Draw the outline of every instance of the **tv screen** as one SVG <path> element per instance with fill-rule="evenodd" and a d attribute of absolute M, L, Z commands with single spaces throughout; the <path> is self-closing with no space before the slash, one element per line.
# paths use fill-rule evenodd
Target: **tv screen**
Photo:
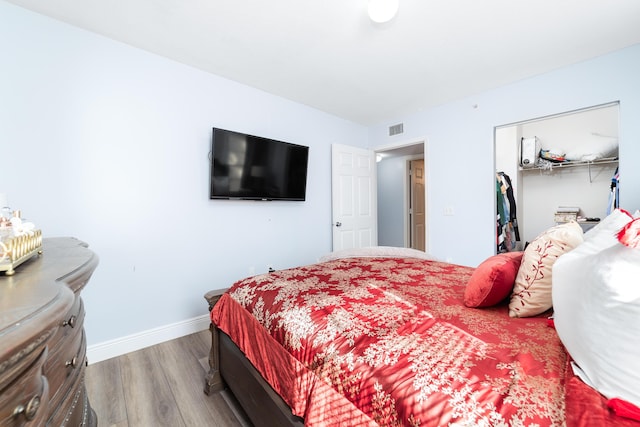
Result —
<path fill-rule="evenodd" d="M 306 196 L 306 187 L 308 156 L 308 147 L 294 144 L 217 128 L 213 128 L 210 182 L 210 199 L 278 200 L 304 201 Z"/>

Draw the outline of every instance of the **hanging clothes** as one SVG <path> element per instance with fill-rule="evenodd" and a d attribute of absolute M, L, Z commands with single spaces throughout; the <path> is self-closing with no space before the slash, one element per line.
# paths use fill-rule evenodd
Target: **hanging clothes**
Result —
<path fill-rule="evenodd" d="M 611 214 L 616 208 L 619 208 L 619 171 L 617 166 L 612 178 L 610 186 L 610 191 L 608 203 L 607 208 L 607 215 Z"/>
<path fill-rule="evenodd" d="M 502 172 L 496 172 L 496 198 L 497 202 L 496 243 L 498 253 L 513 251 L 516 247 L 516 242 L 520 242 L 520 236 L 517 221 L 517 217 L 516 204 L 511 180 L 509 176 Z"/>
<path fill-rule="evenodd" d="M 505 252 L 505 230 L 504 230 L 506 222 L 505 220 L 504 205 L 504 198 L 503 194 L 501 190 L 501 180 L 496 178 L 496 193 L 497 207 L 496 224 L 496 239 L 497 253 Z"/>
<path fill-rule="evenodd" d="M 517 216 L 515 196 L 514 197 L 512 182 L 510 178 L 507 174 L 501 173 L 504 182 L 506 182 L 506 192 L 507 200 L 509 204 L 509 220 L 513 228 L 515 241 L 520 241 L 520 237 L 517 220 Z"/>

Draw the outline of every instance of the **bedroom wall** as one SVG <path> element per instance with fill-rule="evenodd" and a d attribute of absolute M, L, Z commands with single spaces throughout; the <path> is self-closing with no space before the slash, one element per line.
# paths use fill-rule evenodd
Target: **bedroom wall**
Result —
<path fill-rule="evenodd" d="M 640 169 L 636 166 L 640 155 L 640 82 L 640 44 L 619 51 L 436 107 L 402 117 L 395 117 L 369 129 L 370 146 L 374 148 L 419 138 L 427 138 L 431 150 L 425 166 L 428 174 L 428 246 L 432 255 L 461 264 L 475 266 L 494 252 L 495 241 L 494 218 L 495 205 L 494 160 L 494 127 L 620 100 L 620 138 L 621 206 L 629 210 L 640 209 Z M 387 126 L 403 122 L 405 134 L 387 137 Z M 454 215 L 443 215 L 447 206 L 453 207 Z"/>
<path fill-rule="evenodd" d="M 45 236 L 74 236 L 89 243 L 101 262 L 83 295 L 87 310 L 86 328 L 89 347 L 200 317 L 206 319 L 205 291 L 225 287 L 253 272 L 264 273 L 270 264 L 277 269 L 310 263 L 331 249 L 330 144 L 335 143 L 367 147 L 367 128 L 243 85 L 226 80 L 36 14 L 0 1 L 0 136 L 1 140 L 0 193 L 7 193 L 11 204 L 42 229 Z M 208 154 L 213 126 L 241 131 L 310 146 L 307 202 L 209 201 L 208 196 Z"/>

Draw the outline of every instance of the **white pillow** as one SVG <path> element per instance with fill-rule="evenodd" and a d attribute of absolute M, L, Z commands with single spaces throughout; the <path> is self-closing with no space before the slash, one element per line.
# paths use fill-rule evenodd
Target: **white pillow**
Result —
<path fill-rule="evenodd" d="M 591 244 L 595 245 L 596 249 L 602 249 L 617 243 L 616 234 L 629 222 L 633 219 L 633 216 L 627 211 L 620 209 L 615 209 L 614 211 L 602 220 L 595 226 L 586 232 L 585 231 L 584 238 L 585 242 L 592 240 Z"/>
<path fill-rule="evenodd" d="M 356 248 L 334 251 L 319 258 L 319 262 L 324 262 L 343 258 L 362 257 L 388 257 L 411 258 L 416 258 L 430 260 L 437 260 L 429 254 L 415 249 L 398 247 L 384 246 L 374 246 L 370 247 Z"/>
<path fill-rule="evenodd" d="M 627 247 L 616 240 L 611 242 L 612 228 L 616 228 L 625 218 L 616 214 L 613 220 L 607 221 L 581 245 L 558 259 L 553 268 L 552 294 L 554 310 L 554 323 L 559 336 L 571 356 L 582 372 L 585 381 L 608 398 L 619 398 L 640 407 L 640 304 L 640 248 Z M 627 223 L 640 220 L 627 216 Z"/>
<path fill-rule="evenodd" d="M 591 161 L 603 158 L 616 157 L 618 153 L 618 142 L 617 138 L 606 138 L 604 139 L 600 138 L 596 140 L 585 140 L 571 150 L 565 153 L 565 159 L 571 161 Z"/>

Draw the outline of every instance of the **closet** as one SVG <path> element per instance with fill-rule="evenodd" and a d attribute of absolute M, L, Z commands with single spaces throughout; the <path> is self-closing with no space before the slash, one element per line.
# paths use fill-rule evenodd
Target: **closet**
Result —
<path fill-rule="evenodd" d="M 501 174 L 507 175 L 511 181 L 514 203 L 517 209 L 517 214 L 514 219 L 520 239 L 509 250 L 521 250 L 527 242 L 532 241 L 539 233 L 556 224 L 558 209 L 579 208 L 580 223 L 586 230 L 596 222 L 584 219 L 603 218 L 619 200 L 618 150 L 619 104 L 615 102 L 561 114 L 495 127 L 495 151 L 496 185 Z M 531 142 L 534 137 L 540 149 L 533 160 L 523 162 L 521 145 L 523 138 Z M 496 194 L 496 219 L 500 212 L 498 208 L 499 198 Z M 498 227 L 496 232 L 498 246 L 500 236 Z M 505 250 L 496 246 L 497 253 Z"/>

